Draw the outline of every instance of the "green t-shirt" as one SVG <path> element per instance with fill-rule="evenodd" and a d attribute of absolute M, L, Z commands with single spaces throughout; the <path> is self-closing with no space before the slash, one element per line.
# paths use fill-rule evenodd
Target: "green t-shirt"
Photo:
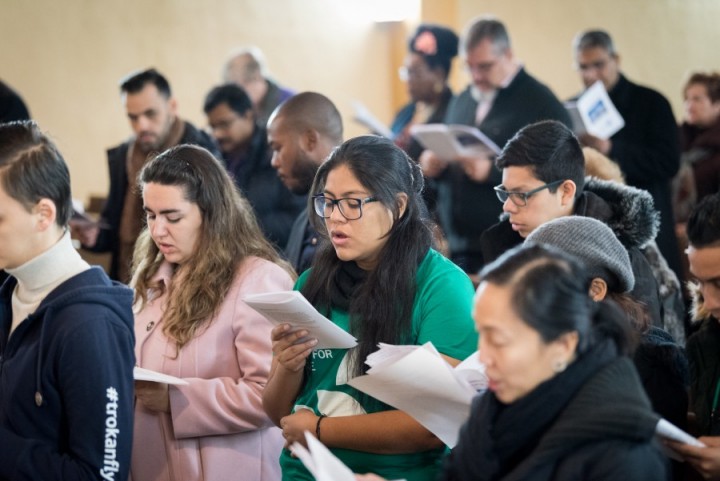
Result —
<path fill-rule="evenodd" d="M 471 314 L 474 291 L 468 276 L 454 264 L 434 250 L 430 250 L 418 268 L 416 293 L 412 321 L 412 344 L 422 345 L 430 340 L 440 353 L 456 359 L 464 359 L 477 349 L 477 336 Z M 346 361 L 347 349 L 316 349 L 311 356 L 311 371 L 295 403 L 295 409 L 302 407 L 332 417 L 364 414 L 385 410 L 377 401 L 362 404 L 363 399 L 358 391 L 346 384 L 348 373 Z M 330 450 L 355 473 L 375 472 L 389 480 L 404 478 L 410 481 L 430 481 L 436 479 L 444 448 L 424 452 L 409 454 L 386 455 L 343 449 Z M 280 460 L 284 480 L 313 480 L 312 476 L 304 467 L 299 459 L 291 457 L 289 451 L 283 450 Z M 330 320 L 345 330 L 349 330 L 349 317 L 347 312 L 333 309 L 330 314 Z M 297 281 L 295 289 L 300 290 L 307 280 L 307 270 Z"/>

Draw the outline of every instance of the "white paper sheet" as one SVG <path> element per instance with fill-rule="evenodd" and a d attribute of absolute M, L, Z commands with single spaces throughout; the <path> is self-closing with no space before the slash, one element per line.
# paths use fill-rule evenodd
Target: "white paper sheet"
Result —
<path fill-rule="evenodd" d="M 601 81 L 597 81 L 582 94 L 578 99 L 576 104 L 580 115 L 588 133 L 602 139 L 608 139 L 625 126 L 624 120 L 610 99 Z"/>
<path fill-rule="evenodd" d="M 436 154 L 441 159 L 448 161 L 454 161 L 461 157 L 476 157 L 483 156 L 487 157 L 499 154 L 501 150 L 497 145 L 476 127 L 454 124 L 449 125 L 443 124 L 417 124 L 410 127 L 410 133 L 422 146 Z"/>
<path fill-rule="evenodd" d="M 314 476 L 317 481 L 354 481 L 355 477 L 352 471 L 326 448 L 321 442 L 316 439 L 313 435 L 306 431 L 305 436 L 308 447 L 308 449 L 298 443 L 293 443 L 290 447 L 291 452 L 297 456 L 308 470 Z"/>
<path fill-rule="evenodd" d="M 300 460 L 317 481 L 355 481 L 354 473 L 326 447 L 310 433 L 306 431 L 305 436 L 308 447 L 307 449 L 299 443 L 293 443 L 290 447 L 291 452 Z M 403 479 L 395 481 L 406 481 Z"/>
<path fill-rule="evenodd" d="M 368 128 L 372 132 L 383 136 L 387 138 L 392 138 L 393 136 L 392 131 L 384 124 L 374 116 L 364 104 L 357 100 L 352 103 L 354 114 L 352 119 Z"/>
<path fill-rule="evenodd" d="M 457 442 L 460 428 L 469 416 L 471 402 L 477 391 L 465 381 L 457 376 L 454 370 L 438 353 L 431 342 L 417 347 L 405 355 L 390 361 L 391 356 L 385 356 L 384 362 L 374 365 L 367 374 L 350 380 L 348 384 L 410 415 L 450 447 L 454 447 Z"/>
<path fill-rule="evenodd" d="M 169 375 L 143 368 L 135 366 L 133 372 L 134 380 L 148 381 L 168 384 L 173 385 L 188 385 L 189 383 L 182 379 Z"/>
<path fill-rule="evenodd" d="M 245 297 L 243 301 L 276 325 L 287 323 L 293 326 L 293 330 L 305 329 L 310 333 L 310 337 L 315 337 L 319 341 L 315 349 L 329 348 L 351 348 L 357 345 L 357 340 L 351 335 L 320 314 L 298 291 L 279 291 L 271 293 L 258 294 Z"/>
<path fill-rule="evenodd" d="M 706 447 L 706 445 L 691 435 L 664 419 L 660 419 L 656 427 L 656 436 L 660 438 L 664 438 L 697 447 Z M 670 448 L 661 443 L 660 444 L 662 451 L 668 456 L 678 461 L 683 461 L 682 457 Z"/>

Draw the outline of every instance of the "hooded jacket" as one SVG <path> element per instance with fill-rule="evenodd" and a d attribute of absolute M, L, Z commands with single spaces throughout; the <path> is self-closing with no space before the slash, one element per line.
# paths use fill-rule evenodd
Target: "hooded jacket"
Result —
<path fill-rule="evenodd" d="M 125 481 L 128 476 L 132 436 L 134 339 L 131 290 L 112 281 L 97 267 L 85 271 L 60 284 L 41 303 L 9 336 L 12 319 L 11 297 L 17 282 L 12 276 L 0 289 L 0 447 L 0 480 L 108 480 Z"/>
<path fill-rule="evenodd" d="M 695 413 L 698 430 L 701 435 L 720 435 L 720 423 L 711 421 L 715 391 L 720 381 L 720 323 L 704 306 L 704 302 L 699 288 L 696 284 L 690 283 L 689 287 L 693 300 L 693 304 L 691 312 L 693 322 L 700 324 L 698 330 L 688 338 L 687 346 L 690 374 L 690 411 Z"/>

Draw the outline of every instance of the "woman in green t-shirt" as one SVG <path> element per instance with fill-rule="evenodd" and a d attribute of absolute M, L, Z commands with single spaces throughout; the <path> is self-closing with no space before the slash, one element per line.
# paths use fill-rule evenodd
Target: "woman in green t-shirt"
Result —
<path fill-rule="evenodd" d="M 422 344 L 429 341 L 453 364 L 475 351 L 477 343 L 471 313 L 473 290 L 470 280 L 460 269 L 431 248 L 432 235 L 421 193 L 425 182 L 419 167 L 389 140 L 374 136 L 364 136 L 349 140 L 336 149 L 318 171 L 312 189 L 311 209 L 318 215 L 312 217 L 323 239 L 311 268 L 298 280 L 296 287 L 322 313 L 359 340 L 354 349 L 314 349 L 315 339 L 299 341 L 308 335 L 307 331 L 291 332 L 288 325 L 276 327 L 272 334 L 274 358 L 271 374 L 263 398 L 264 407 L 272 420 L 282 428 L 288 445 L 295 441 L 304 444 L 304 430 L 313 433 L 355 472 L 377 472 L 390 479 L 401 478 L 414 481 L 435 479 L 443 443 L 408 415 L 359 392 L 345 384 L 348 379 L 366 373 L 366 357 L 376 350 L 379 342 L 394 344 Z M 284 480 L 313 479 L 300 462 L 285 450 L 280 459 Z"/>

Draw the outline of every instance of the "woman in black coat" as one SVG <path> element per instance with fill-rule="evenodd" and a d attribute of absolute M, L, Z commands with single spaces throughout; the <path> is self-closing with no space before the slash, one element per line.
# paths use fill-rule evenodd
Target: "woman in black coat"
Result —
<path fill-rule="evenodd" d="M 480 359 L 485 365 L 489 382 L 488 391 L 474 400 L 469 420 L 462 429 L 459 442 L 447 459 L 443 479 L 448 481 L 573 480 L 613 481 L 620 479 L 656 481 L 667 478 L 666 460 L 653 439 L 659 416 L 652 411 L 632 362 L 626 355 L 630 351 L 631 327 L 620 310 L 613 304 L 593 301 L 588 297 L 589 281 L 583 267 L 573 258 L 550 247 L 527 245 L 510 251 L 483 271 L 476 296 L 474 315 L 480 336 Z"/>

